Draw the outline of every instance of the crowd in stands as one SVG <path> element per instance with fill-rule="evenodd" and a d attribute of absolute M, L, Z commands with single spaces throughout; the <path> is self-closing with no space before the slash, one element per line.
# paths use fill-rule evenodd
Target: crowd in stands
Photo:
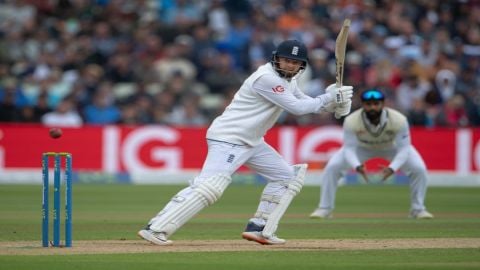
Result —
<path fill-rule="evenodd" d="M 322 94 L 324 89 L 335 80 L 334 42 L 345 17 L 352 20 L 348 42 L 344 83 L 355 87 L 357 93 L 368 88 L 379 88 L 387 94 L 387 105 L 404 112 L 413 126 L 439 127 L 480 126 L 480 0 L 454 0 L 444 1 L 414 0 L 400 1 L 378 0 L 137 0 L 0 0 L 0 122 L 42 123 L 46 125 L 69 126 L 116 124 L 140 125 L 159 124 L 182 126 L 206 126 L 223 110 L 245 78 L 260 65 L 270 60 L 272 50 L 281 41 L 294 38 L 303 41 L 309 49 L 309 67 L 300 78 L 302 88 L 310 96 Z M 330 114 L 310 115 L 298 118 L 285 113 L 278 123 L 286 125 L 308 125 L 341 124 Z M 358 97 L 354 98 L 354 109 L 359 106 Z"/>

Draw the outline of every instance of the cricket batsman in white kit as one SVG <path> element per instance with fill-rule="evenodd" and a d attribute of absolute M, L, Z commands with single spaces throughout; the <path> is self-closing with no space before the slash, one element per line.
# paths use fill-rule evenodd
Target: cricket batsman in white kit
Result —
<path fill-rule="evenodd" d="M 351 103 L 353 88 L 349 86 L 336 87 L 334 83 L 326 89 L 326 93 L 313 98 L 302 93 L 298 87 L 296 79 L 306 67 L 308 59 L 306 45 L 296 40 L 288 40 L 281 43 L 273 53 L 271 61 L 261 66 L 246 79 L 223 114 L 215 119 L 207 132 L 208 153 L 200 174 L 190 182 L 189 186 L 178 192 L 162 210 L 148 222 L 146 228 L 137 232 L 141 238 L 158 245 L 166 245 L 172 243 L 168 239 L 184 224 L 204 208 L 216 202 L 231 182 L 231 176 L 240 166 L 245 165 L 264 177 L 268 182 L 261 196 L 259 205 L 254 217 L 250 219 L 242 236 L 245 239 L 263 244 L 284 244 L 286 240 L 278 238 L 275 234 L 280 220 L 292 200 L 302 189 L 307 164 L 290 165 L 269 145 L 264 140 L 264 135 L 275 123 L 284 110 L 296 115 L 302 115 L 311 113 L 334 112 L 338 115 L 347 115 L 350 111 L 350 106 L 339 106 Z"/>
<path fill-rule="evenodd" d="M 368 176 L 363 162 L 373 158 L 382 158 L 390 161 L 389 166 L 382 169 L 382 182 L 400 169 L 410 178 L 410 218 L 429 219 L 434 216 L 427 211 L 424 203 L 427 187 L 427 170 L 423 159 L 411 143 L 409 127 L 406 117 L 396 110 L 384 106 L 384 95 L 380 90 L 372 89 L 366 91 L 361 94 L 362 107 L 346 117 L 343 126 L 344 134 L 344 145 L 328 162 L 324 170 L 321 188 L 321 196 L 319 206 L 309 217 L 314 218 L 331 218 L 334 205 L 338 181 L 350 168 L 354 168 L 368 182 Z"/>

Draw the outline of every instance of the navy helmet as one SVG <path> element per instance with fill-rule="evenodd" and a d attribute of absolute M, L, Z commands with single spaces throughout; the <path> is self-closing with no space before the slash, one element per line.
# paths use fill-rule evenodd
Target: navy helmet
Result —
<path fill-rule="evenodd" d="M 385 95 L 380 90 L 376 89 L 369 89 L 362 92 L 361 96 L 361 100 L 362 102 L 369 101 L 384 101 L 385 97 Z"/>
<path fill-rule="evenodd" d="M 303 63 L 301 69 L 305 69 L 307 65 L 308 60 L 308 56 L 307 49 L 304 43 L 297 40 L 286 40 L 279 44 L 275 51 L 273 51 L 271 60 L 272 64 L 280 75 L 284 75 L 282 71 L 278 69 L 278 57 L 282 57 L 301 61 Z"/>

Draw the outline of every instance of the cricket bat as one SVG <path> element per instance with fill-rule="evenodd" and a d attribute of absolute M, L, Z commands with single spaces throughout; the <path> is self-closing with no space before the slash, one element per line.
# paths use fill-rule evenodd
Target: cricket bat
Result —
<path fill-rule="evenodd" d="M 344 63 L 346 51 L 346 48 L 350 24 L 351 23 L 349 19 L 345 19 L 343 23 L 343 25 L 337 37 L 336 42 L 335 50 L 336 70 L 336 83 L 337 87 L 342 87 L 343 83 Z"/>
<path fill-rule="evenodd" d="M 343 84 L 344 64 L 348 35 L 351 21 L 349 19 L 345 19 L 343 23 L 343 25 L 337 37 L 336 42 L 335 50 L 336 70 L 336 86 L 340 88 Z M 335 115 L 336 119 L 341 117 L 336 114 Z"/>

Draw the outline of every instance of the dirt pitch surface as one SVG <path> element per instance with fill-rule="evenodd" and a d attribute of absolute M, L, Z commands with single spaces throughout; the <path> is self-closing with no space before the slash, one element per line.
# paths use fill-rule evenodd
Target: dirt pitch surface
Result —
<path fill-rule="evenodd" d="M 42 248 L 39 241 L 19 242 L 0 242 L 0 255 L 48 255 L 71 254 L 100 254 L 143 253 L 182 252 L 221 252 L 244 251 L 309 251 L 352 250 L 395 249 L 404 249 L 421 248 L 425 249 L 438 248 L 480 248 L 480 238 L 418 238 L 414 239 L 338 239 L 306 240 L 290 239 L 285 245 L 269 246 L 264 246 L 243 240 L 179 240 L 168 246 L 157 246 L 142 240 L 111 240 L 77 241 L 73 243 L 74 247 L 68 248 Z"/>

